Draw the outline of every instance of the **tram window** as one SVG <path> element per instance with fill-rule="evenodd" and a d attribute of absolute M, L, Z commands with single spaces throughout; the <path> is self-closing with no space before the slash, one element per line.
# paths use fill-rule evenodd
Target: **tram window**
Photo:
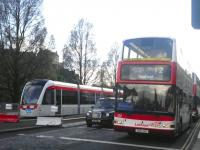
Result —
<path fill-rule="evenodd" d="M 42 104 L 53 105 L 54 103 L 54 90 L 46 90 Z"/>
<path fill-rule="evenodd" d="M 81 93 L 81 97 L 80 100 L 81 104 L 94 104 L 95 102 L 95 94 L 93 93 Z"/>
<path fill-rule="evenodd" d="M 63 104 L 77 104 L 77 92 L 75 91 L 63 91 L 62 94 L 62 100 Z"/>
<path fill-rule="evenodd" d="M 96 93 L 96 100 L 100 98 L 100 94 L 98 93 Z"/>
<path fill-rule="evenodd" d="M 56 90 L 56 105 L 60 105 L 61 103 L 61 90 Z"/>

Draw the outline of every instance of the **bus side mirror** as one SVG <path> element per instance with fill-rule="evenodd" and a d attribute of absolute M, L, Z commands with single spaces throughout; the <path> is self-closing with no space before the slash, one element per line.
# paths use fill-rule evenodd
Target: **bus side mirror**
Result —
<path fill-rule="evenodd" d="M 191 3 L 192 1 L 191 7 L 192 5 L 191 11 L 192 11 L 191 15 L 192 13 L 191 19 L 192 17 L 191 23 L 192 21 L 192 27 L 195 29 L 200 29 L 200 0 L 192 0 Z"/>

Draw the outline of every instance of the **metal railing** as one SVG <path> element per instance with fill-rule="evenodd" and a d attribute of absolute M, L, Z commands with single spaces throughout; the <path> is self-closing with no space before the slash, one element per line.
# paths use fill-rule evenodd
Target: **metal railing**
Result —
<path fill-rule="evenodd" d="M 0 115 L 1 113 L 4 114 L 18 114 L 19 112 L 19 104 L 17 103 L 0 103 Z"/>

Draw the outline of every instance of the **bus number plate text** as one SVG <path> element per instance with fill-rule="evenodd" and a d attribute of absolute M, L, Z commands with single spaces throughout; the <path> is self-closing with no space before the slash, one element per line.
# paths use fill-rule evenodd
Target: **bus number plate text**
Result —
<path fill-rule="evenodd" d="M 135 129 L 135 132 L 140 133 L 149 133 L 149 130 L 139 129 Z"/>

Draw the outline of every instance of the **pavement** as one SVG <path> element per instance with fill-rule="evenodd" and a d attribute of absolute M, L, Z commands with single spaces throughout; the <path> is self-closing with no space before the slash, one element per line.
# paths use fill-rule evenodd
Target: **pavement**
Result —
<path fill-rule="evenodd" d="M 197 131 L 195 135 L 196 138 L 194 143 L 192 147 L 192 150 L 200 150 L 200 119 L 197 123 L 197 130 L 195 131 Z"/>
<path fill-rule="evenodd" d="M 6 122 L 0 122 L 0 133 L 2 133 L 22 130 L 33 129 L 37 128 L 46 127 L 41 125 L 36 125 L 37 121 L 37 119 L 33 119 L 33 118 L 30 119 L 24 118 L 21 119 L 20 118 L 18 122 L 10 122 L 4 121 Z M 76 116 L 68 116 L 64 118 L 62 122 L 62 126 L 60 127 L 66 127 L 75 126 L 84 125 L 85 123 L 84 119 L 78 119 L 79 118 L 83 118 L 83 116 L 78 115 Z M 77 118 L 77 121 L 76 119 Z"/>
<path fill-rule="evenodd" d="M 200 150 L 200 137 L 199 134 L 195 143 L 192 148 L 192 150 Z"/>

